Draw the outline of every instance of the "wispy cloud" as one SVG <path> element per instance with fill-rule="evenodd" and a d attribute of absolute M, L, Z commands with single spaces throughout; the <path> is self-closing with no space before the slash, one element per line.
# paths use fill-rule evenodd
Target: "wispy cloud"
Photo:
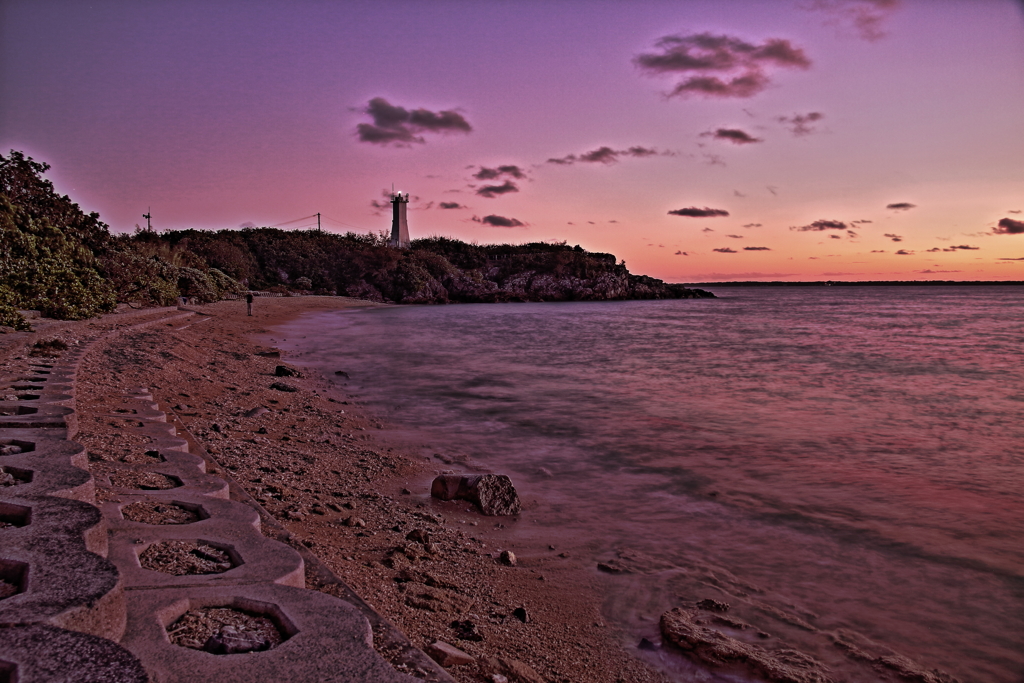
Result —
<path fill-rule="evenodd" d="M 713 131 L 709 131 L 701 134 L 701 137 L 710 137 L 714 139 L 726 141 L 738 145 L 750 144 L 763 142 L 762 139 L 754 137 L 748 133 L 740 129 L 719 128 Z"/>
<path fill-rule="evenodd" d="M 793 277 L 797 274 L 781 273 L 751 272 L 731 273 L 724 273 L 713 272 L 694 275 L 691 279 L 692 282 L 706 281 L 725 281 L 748 280 L 759 280 L 785 278 Z"/>
<path fill-rule="evenodd" d="M 728 216 L 730 212 L 720 209 L 691 207 L 681 208 L 682 209 L 671 210 L 667 213 L 670 215 L 689 217 L 721 217 Z"/>
<path fill-rule="evenodd" d="M 637 55 L 633 61 L 645 74 L 653 76 L 666 75 L 682 77 L 667 95 L 684 97 L 692 95 L 722 98 L 745 98 L 755 96 L 770 84 L 769 70 L 777 68 L 810 68 L 811 61 L 801 49 L 792 45 L 787 39 L 770 38 L 758 45 L 731 36 L 715 35 L 706 32 L 689 35 L 670 35 L 657 40 L 653 51 Z"/>
<path fill-rule="evenodd" d="M 826 13 L 826 24 L 846 28 L 852 28 L 862 39 L 874 42 L 886 36 L 883 26 L 885 22 L 900 6 L 902 0 L 812 0 L 799 5 L 804 9 Z"/>
<path fill-rule="evenodd" d="M 494 198 L 505 194 L 519 192 L 519 187 L 507 179 L 500 185 L 486 185 L 476 189 L 476 194 L 486 198 Z"/>
<path fill-rule="evenodd" d="M 917 207 L 916 205 L 908 202 L 898 202 L 896 203 L 891 203 L 886 206 L 887 209 L 897 211 L 907 211 Z"/>
<path fill-rule="evenodd" d="M 791 133 L 796 136 L 801 136 L 810 134 L 816 131 L 814 124 L 824 118 L 823 114 L 819 112 L 810 112 L 806 114 L 795 114 L 791 116 L 780 116 L 776 119 L 782 123 L 786 124 Z"/>
<path fill-rule="evenodd" d="M 502 176 L 506 176 L 517 179 L 526 179 L 526 174 L 519 166 L 513 165 L 502 165 L 495 168 L 484 167 L 480 167 L 473 177 L 479 180 L 493 180 Z"/>
<path fill-rule="evenodd" d="M 771 250 L 770 248 L 761 246 L 748 246 L 743 248 L 744 250 L 749 251 L 766 251 Z"/>
<path fill-rule="evenodd" d="M 808 231 L 845 230 L 848 229 L 847 224 L 841 221 L 820 219 L 804 226 L 791 226 L 790 230 L 807 232 Z"/>
<path fill-rule="evenodd" d="M 444 209 L 461 209 L 466 207 L 456 202 L 442 202 L 439 204 L 439 208 Z"/>
<path fill-rule="evenodd" d="M 725 253 L 731 254 L 738 253 L 737 251 L 727 247 L 725 248 L 717 248 L 713 249 L 714 252 Z"/>
<path fill-rule="evenodd" d="M 471 219 L 476 222 L 494 227 L 502 227 L 507 228 L 518 227 L 522 227 L 527 224 L 517 219 L 496 215 L 488 215 L 482 218 L 475 216 Z"/>
<path fill-rule="evenodd" d="M 644 158 L 660 155 L 673 156 L 672 152 L 660 152 L 656 149 L 640 146 L 634 146 L 624 149 L 616 149 L 606 146 L 602 146 L 581 154 L 571 154 L 561 157 L 548 159 L 547 163 L 559 165 L 571 165 L 577 163 L 599 163 L 609 165 L 617 162 L 621 157 Z"/>
<path fill-rule="evenodd" d="M 762 224 L 758 223 L 749 223 L 742 226 L 744 228 L 751 228 L 762 227 Z"/>
<path fill-rule="evenodd" d="M 887 233 L 883 236 L 889 238 L 894 242 L 901 242 L 903 239 L 903 237 L 896 234 L 893 234 Z"/>
<path fill-rule="evenodd" d="M 996 227 L 991 231 L 996 234 L 1020 234 L 1024 233 L 1024 221 L 1007 218 L 1002 218 Z"/>
<path fill-rule="evenodd" d="M 895 254 L 900 255 L 913 255 L 913 253 L 915 252 L 902 249 L 899 250 L 895 252 Z"/>
<path fill-rule="evenodd" d="M 377 97 L 370 100 L 366 108 L 360 110 L 372 117 L 373 123 L 361 123 L 356 126 L 357 137 L 362 142 L 382 145 L 409 146 L 413 143 L 422 144 L 426 141 L 421 135 L 426 132 L 439 133 L 468 133 L 472 131 L 472 127 L 462 114 L 454 110 L 434 112 L 422 108 L 410 110 L 390 103 L 382 97 Z"/>

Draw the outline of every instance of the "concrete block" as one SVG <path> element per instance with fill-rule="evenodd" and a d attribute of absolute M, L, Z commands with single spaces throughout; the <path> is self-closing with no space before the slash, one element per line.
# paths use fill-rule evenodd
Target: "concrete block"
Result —
<path fill-rule="evenodd" d="M 248 512 L 254 512 L 250 507 L 237 503 L 219 507 L 212 506 L 210 518 L 190 524 L 147 525 L 127 522 L 111 532 L 109 557 L 119 569 L 126 589 L 192 586 L 210 586 L 252 583 L 274 583 L 301 588 L 305 586 L 304 563 L 300 554 L 291 547 L 263 536 L 256 528 Z M 155 543 L 174 540 L 187 541 L 204 541 L 227 552 L 236 566 L 224 573 L 176 576 L 143 568 L 139 560 L 139 554 Z"/>
<path fill-rule="evenodd" d="M 109 640 L 88 634 L 70 631 L 42 624 L 0 627 L 0 679 L 26 683 L 148 683 L 149 679 L 144 668 L 137 658 L 124 648 Z"/>
<path fill-rule="evenodd" d="M 123 633 L 125 624 L 124 597 L 117 568 L 106 559 L 86 550 L 84 541 L 72 541 L 66 536 L 47 537 L 30 533 L 23 541 L 13 546 L 4 545 L 0 552 L 0 570 L 17 571 L 21 592 L 0 601 L 0 626 L 42 623 L 118 640 Z"/>
<path fill-rule="evenodd" d="M 53 496 L 89 502 L 95 501 L 95 485 L 91 474 L 78 465 L 84 465 L 86 456 L 84 448 L 75 442 L 33 438 L 34 433 L 20 438 L 9 438 L 4 430 L 0 430 L 0 442 L 9 441 L 31 445 L 32 449 L 23 453 L 0 457 L 0 465 L 9 471 L 13 469 L 25 474 L 15 476 L 22 481 L 18 485 L 0 488 L 0 498 L 7 496 L 29 497 Z"/>
<path fill-rule="evenodd" d="M 107 524 L 112 533 L 122 530 L 141 530 L 154 526 L 180 526 L 194 529 L 193 534 L 204 534 L 208 528 L 211 533 L 221 524 L 229 524 L 259 532 L 261 528 L 261 519 L 257 511 L 249 506 L 226 499 L 203 496 L 192 491 L 179 488 L 170 491 L 171 495 L 155 498 L 138 491 L 127 494 L 116 495 L 116 500 L 103 503 L 100 508 L 107 520 Z M 187 525 L 150 525 L 124 519 L 122 509 L 133 502 L 147 501 L 180 506 L 197 513 L 201 520 Z"/>
<path fill-rule="evenodd" d="M 128 628 L 122 644 L 137 656 L 156 683 L 194 683 L 198 671 L 203 679 L 223 682 L 276 680 L 289 681 L 316 681 L 324 683 L 417 683 L 418 679 L 395 671 L 372 647 L 372 633 L 368 622 L 358 610 L 349 604 L 318 592 L 272 584 L 211 588 L 142 589 L 130 591 L 128 601 Z M 289 638 L 272 650 L 254 653 L 217 655 L 171 644 L 166 629 L 187 611 L 204 607 L 230 607 L 268 616 L 276 621 Z"/>

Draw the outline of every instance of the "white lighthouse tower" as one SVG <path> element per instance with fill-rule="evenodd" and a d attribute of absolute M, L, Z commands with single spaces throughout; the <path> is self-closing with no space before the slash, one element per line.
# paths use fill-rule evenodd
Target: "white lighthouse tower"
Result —
<path fill-rule="evenodd" d="M 404 249 L 410 247 L 410 239 L 407 218 L 407 207 L 410 195 L 400 191 L 391 195 L 391 202 L 393 206 L 393 217 L 390 246 Z"/>

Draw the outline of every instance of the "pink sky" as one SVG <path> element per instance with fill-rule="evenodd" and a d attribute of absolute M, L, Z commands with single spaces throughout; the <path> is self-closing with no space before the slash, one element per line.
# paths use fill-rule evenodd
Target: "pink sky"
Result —
<path fill-rule="evenodd" d="M 21 150 L 54 166 L 49 177 L 87 210 L 97 210 L 114 231 L 131 230 L 150 206 L 157 230 L 277 225 L 321 211 L 327 230 L 367 232 L 390 229 L 390 215 L 374 207 L 391 187 L 412 193 L 411 236 L 443 235 L 485 243 L 560 240 L 623 257 L 631 270 L 673 281 L 843 279 L 1024 279 L 1024 8 L 1012 0 L 865 0 L 594 2 L 95 2 L 6 0 L 0 4 L 0 147 Z"/>

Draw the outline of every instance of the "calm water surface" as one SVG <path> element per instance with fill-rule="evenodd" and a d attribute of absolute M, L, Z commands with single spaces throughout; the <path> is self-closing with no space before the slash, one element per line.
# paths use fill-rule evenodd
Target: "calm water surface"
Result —
<path fill-rule="evenodd" d="M 614 560 L 632 572 L 607 577 L 607 614 L 634 644 L 642 635 L 657 641 L 657 616 L 667 608 L 711 596 L 734 605 L 729 614 L 771 634 L 766 641 L 734 629 L 728 633 L 773 649 L 786 644 L 828 664 L 838 681 L 876 681 L 878 673 L 833 643 L 838 637 L 874 657 L 895 652 L 966 681 L 1024 682 L 1024 422 L 1024 288 L 995 287 L 721 288 L 715 300 L 396 307 L 310 315 L 275 331 L 275 339 L 302 362 L 351 374 L 346 387 L 407 435 L 468 464 L 512 475 L 529 508 L 510 533 L 528 543 L 556 536 L 593 562 Z M 667 652 L 641 653 L 679 680 L 742 680 L 708 674 Z"/>

